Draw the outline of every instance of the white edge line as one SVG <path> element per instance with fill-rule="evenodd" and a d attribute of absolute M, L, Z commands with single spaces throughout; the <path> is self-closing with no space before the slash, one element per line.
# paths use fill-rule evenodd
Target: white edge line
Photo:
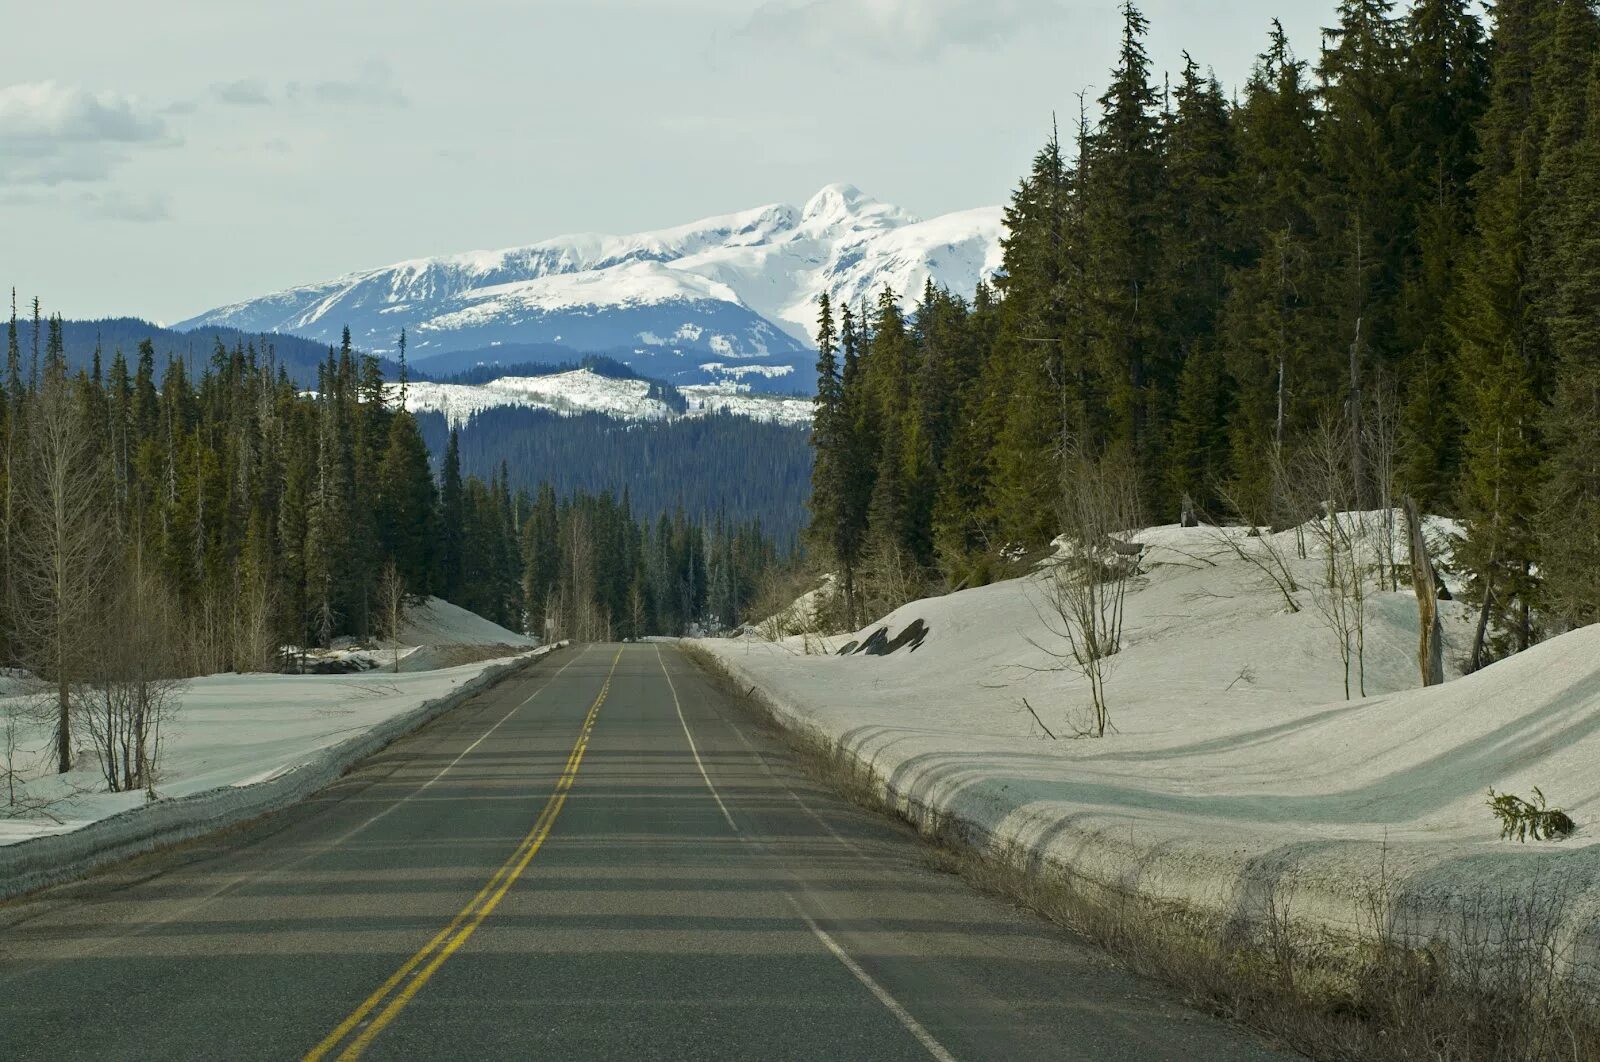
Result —
<path fill-rule="evenodd" d="M 876 997 L 881 1004 L 899 1021 L 938 1062 L 956 1062 L 954 1057 L 918 1020 L 869 974 L 825 931 L 801 907 L 790 894 L 789 902 L 813 933 L 845 968 Z"/>
<path fill-rule="evenodd" d="M 814 935 L 824 946 L 899 1022 L 937 1062 L 958 1062 L 955 1058 L 905 1007 L 850 956 L 848 952 L 803 909 L 792 893 L 785 891 L 785 898 Z M 707 772 L 691 733 L 673 682 L 658 644 L 656 648 L 658 660 L 673 697 L 674 706 L 696 764 L 706 786 L 728 823 L 740 840 L 748 842 L 748 837 L 740 830 Z"/>

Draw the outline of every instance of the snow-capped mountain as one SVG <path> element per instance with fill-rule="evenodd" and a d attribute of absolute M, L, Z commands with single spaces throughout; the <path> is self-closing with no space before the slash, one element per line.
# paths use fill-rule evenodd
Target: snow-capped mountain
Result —
<path fill-rule="evenodd" d="M 182 329 L 222 325 L 253 331 L 284 332 L 332 343 L 347 325 L 358 347 L 391 354 L 402 325 L 408 330 L 411 357 L 422 369 L 456 372 L 475 363 L 551 362 L 588 352 L 604 352 L 648 376 L 680 383 L 738 379 L 755 369 L 770 379 L 806 386 L 819 294 L 853 305 L 874 298 L 887 285 L 911 305 L 929 280 L 966 295 L 999 267 L 1000 208 L 984 208 L 923 220 L 843 184 L 825 187 L 801 209 L 779 204 L 630 236 L 569 235 L 518 248 L 413 260 L 210 310 L 177 326 Z"/>
<path fill-rule="evenodd" d="M 486 410 L 508 407 L 550 411 L 564 415 L 599 413 L 621 420 L 638 421 L 672 420 L 724 412 L 752 419 L 799 426 L 811 423 L 812 402 L 807 399 L 753 393 L 747 385 L 725 382 L 665 388 L 644 379 L 617 378 L 582 369 L 534 377 L 503 377 L 484 384 L 455 384 L 415 381 L 406 386 L 406 406 L 414 413 L 441 412 L 451 427 L 464 427 Z M 392 399 L 399 401 L 400 384 L 389 384 Z"/>

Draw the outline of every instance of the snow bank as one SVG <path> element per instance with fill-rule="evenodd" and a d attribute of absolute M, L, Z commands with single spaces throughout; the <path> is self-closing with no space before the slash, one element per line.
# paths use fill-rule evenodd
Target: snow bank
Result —
<path fill-rule="evenodd" d="M 226 675 L 195 679 L 183 697 L 180 713 L 163 736 L 164 750 L 157 800 L 149 803 L 143 793 L 104 794 L 93 753 L 84 751 L 71 775 L 38 777 L 24 791 L 32 798 L 65 798 L 50 809 L 57 818 L 0 819 L 0 899 L 88 873 L 97 867 L 283 808 L 332 783 L 352 765 L 555 648 L 550 646 L 509 658 L 426 672 L 324 676 Z"/>
<path fill-rule="evenodd" d="M 433 596 L 407 608 L 398 639 L 362 642 L 352 638 L 336 639 L 332 647 L 304 650 L 305 670 L 316 673 L 383 671 L 415 672 L 448 668 L 494 656 L 503 656 L 538 645 L 537 640 L 514 632 L 465 609 Z"/>
<path fill-rule="evenodd" d="M 1041 575 L 913 603 L 832 648 L 886 627 L 891 638 L 919 618 L 931 629 L 921 648 L 883 657 L 804 655 L 804 639 L 700 642 L 747 686 L 757 686 L 780 719 L 866 766 L 908 814 L 957 822 L 980 844 L 1021 852 L 1039 869 L 1069 870 L 1099 884 L 1231 919 L 1257 920 L 1267 902 L 1288 903 L 1296 920 L 1342 933 L 1371 932 L 1373 896 L 1382 895 L 1411 931 L 1427 933 L 1456 926 L 1462 911 L 1474 910 L 1489 928 L 1514 896 L 1560 902 L 1574 961 L 1593 974 L 1600 962 L 1600 627 L 1580 630 L 1463 679 L 1452 669 L 1470 639 L 1470 615 L 1461 604 L 1445 602 L 1447 684 L 1416 689 L 1416 603 L 1408 592 L 1373 593 L 1367 603 L 1366 698 L 1346 702 L 1336 642 L 1318 613 L 1312 588 L 1297 593 L 1298 613 L 1212 530 L 1169 527 L 1147 530 L 1144 573 L 1128 597 L 1125 644 L 1107 684 L 1115 732 L 1100 740 L 1050 740 L 1023 704 L 1024 697 L 1055 734 L 1067 734 L 1089 703 L 1086 683 L 1047 651 L 1062 642 L 1049 630 Z M 1580 832 L 1566 842 L 1523 845 L 1501 840 L 1484 800 L 1489 786 L 1527 796 L 1535 784 L 1576 819 Z M 1291 561 L 1302 587 L 1317 587 L 1321 563 L 1316 556 Z"/>
<path fill-rule="evenodd" d="M 501 645 L 515 647 L 530 647 L 536 644 L 533 639 L 505 628 L 473 612 L 436 597 L 429 597 L 421 604 L 409 609 L 401 626 L 401 644 L 418 646 L 483 645 Z"/>

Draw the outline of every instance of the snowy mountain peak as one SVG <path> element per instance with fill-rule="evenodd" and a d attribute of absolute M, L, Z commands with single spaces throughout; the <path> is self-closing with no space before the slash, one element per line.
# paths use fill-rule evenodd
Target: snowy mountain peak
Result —
<path fill-rule="evenodd" d="M 915 215 L 896 206 L 884 203 L 864 193 L 856 186 L 846 183 L 836 183 L 825 186 L 808 201 L 802 212 L 801 227 L 811 232 L 849 233 L 899 227 L 921 221 Z"/>
<path fill-rule="evenodd" d="M 866 198 L 859 188 L 851 184 L 842 182 L 827 185 L 814 195 L 806 204 L 803 210 L 803 217 L 807 220 L 818 218 L 836 216 L 848 213 L 853 205 Z"/>
<path fill-rule="evenodd" d="M 251 331 L 284 332 L 335 344 L 344 326 L 363 349 L 389 354 L 402 327 L 409 331 L 411 357 L 426 371 L 445 374 L 480 364 L 573 362 L 587 352 L 612 356 L 644 375 L 680 384 L 739 379 L 742 366 L 763 366 L 798 381 L 808 377 L 817 298 L 825 291 L 837 302 L 855 303 L 890 287 L 910 306 L 930 280 L 965 296 L 1000 266 L 1001 210 L 987 207 L 923 221 L 904 209 L 869 196 L 853 185 L 838 182 L 823 188 L 800 209 L 782 203 L 706 218 L 680 226 L 628 235 L 573 234 L 518 247 L 410 260 L 213 309 L 178 326 L 224 325 Z"/>

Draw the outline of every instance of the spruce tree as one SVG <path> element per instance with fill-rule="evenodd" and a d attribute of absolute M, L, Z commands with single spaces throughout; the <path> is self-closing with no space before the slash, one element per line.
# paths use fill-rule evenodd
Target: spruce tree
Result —
<path fill-rule="evenodd" d="M 386 447 L 377 471 L 375 523 L 380 547 L 384 555 L 392 559 L 410 594 L 422 594 L 428 592 L 438 530 L 435 523 L 436 495 L 426 447 L 414 417 L 402 409 L 391 417 Z"/>
<path fill-rule="evenodd" d="M 1417 0 L 1406 17 L 1404 77 L 1394 119 L 1402 140 L 1404 174 L 1409 185 L 1414 237 L 1406 251 L 1395 323 L 1395 337 L 1406 389 L 1398 476 L 1401 489 L 1430 511 L 1441 508 L 1453 492 L 1459 474 L 1461 427 L 1455 400 L 1455 375 L 1449 368 L 1455 344 L 1448 330 L 1447 309 L 1472 231 L 1472 183 L 1478 164 L 1477 126 L 1487 105 L 1489 64 L 1482 28 L 1469 0 Z"/>
<path fill-rule="evenodd" d="M 1314 300 L 1322 270 L 1314 257 L 1313 192 L 1317 169 L 1313 100 L 1305 80 L 1303 63 L 1295 58 L 1280 23 L 1274 22 L 1267 51 L 1260 56 L 1248 84 L 1238 116 L 1240 224 L 1246 239 L 1246 263 L 1233 273 L 1219 333 L 1232 396 L 1228 427 L 1232 474 L 1229 493 L 1253 523 L 1273 519 L 1273 468 L 1296 433 L 1317 420 L 1316 387 L 1313 366 L 1332 340 L 1320 333 Z"/>
<path fill-rule="evenodd" d="M 1543 123 L 1535 105 L 1534 85 L 1549 46 L 1550 19 L 1540 0 L 1506 0 L 1495 8 L 1495 61 L 1490 102 L 1479 130 L 1483 166 L 1474 181 L 1476 234 L 1462 273 L 1450 322 L 1458 347 L 1460 410 L 1465 426 L 1459 508 L 1467 533 L 1456 554 L 1470 572 L 1472 595 L 1480 606 L 1482 620 L 1472 662 L 1481 664 L 1485 639 L 1509 649 L 1526 648 L 1533 638 L 1532 606 L 1537 587 L 1533 516 L 1539 495 L 1538 389 L 1550 363 L 1529 283 Z"/>
<path fill-rule="evenodd" d="M 1164 509 L 1166 487 L 1158 471 L 1179 367 L 1176 352 L 1159 343 L 1160 267 L 1164 221 L 1159 208 L 1165 194 L 1161 116 L 1144 41 L 1149 24 L 1132 2 L 1124 2 L 1120 55 L 1106 93 L 1098 100 L 1103 116 L 1088 141 L 1082 197 L 1087 250 L 1088 326 L 1094 362 L 1104 380 L 1112 421 L 1104 444 L 1137 456 L 1143 494 L 1156 510 Z M 1095 450 L 1097 441 L 1087 441 L 1087 449 Z"/>
<path fill-rule="evenodd" d="M 435 594 L 455 603 L 461 603 L 466 581 L 465 563 L 467 510 L 460 464 L 459 431 L 453 427 L 450 432 L 447 448 L 443 459 L 439 495 L 439 535 Z"/>
<path fill-rule="evenodd" d="M 1541 573 L 1550 610 L 1559 625 L 1569 627 L 1600 622 L 1600 61 L 1594 61 L 1589 77 L 1586 129 L 1566 160 L 1568 182 L 1556 224 L 1550 274 L 1557 282 L 1551 295 L 1549 327 L 1555 366 L 1555 390 L 1543 427 L 1549 450 L 1538 530 Z"/>
<path fill-rule="evenodd" d="M 1227 295 L 1230 271 L 1243 261 L 1237 229 L 1237 163 L 1231 114 L 1219 83 L 1203 76 L 1187 53 L 1165 134 L 1167 176 L 1164 188 L 1159 336 L 1163 360 L 1180 366 L 1173 388 L 1170 435 L 1166 447 L 1166 496 L 1211 511 L 1218 507 L 1216 491 L 1229 477 L 1227 440 L 1224 428 L 1228 397 L 1215 330 Z"/>
<path fill-rule="evenodd" d="M 1039 545 L 1053 537 L 1061 455 L 1070 440 L 1100 432 L 1100 418 L 1089 411 L 1105 408 L 1097 394 L 1097 375 L 1081 333 L 1074 327 L 1074 289 L 1085 295 L 1080 282 L 1085 254 L 1074 174 L 1068 169 L 1058 137 L 1052 135 L 1013 195 L 1005 213 L 1006 233 L 1002 240 L 1003 269 L 996 282 L 1002 297 L 1002 321 L 984 369 L 989 385 L 982 390 L 985 406 L 977 415 L 993 429 L 988 464 L 993 473 L 984 502 L 993 515 L 997 535 L 1005 540 Z"/>

